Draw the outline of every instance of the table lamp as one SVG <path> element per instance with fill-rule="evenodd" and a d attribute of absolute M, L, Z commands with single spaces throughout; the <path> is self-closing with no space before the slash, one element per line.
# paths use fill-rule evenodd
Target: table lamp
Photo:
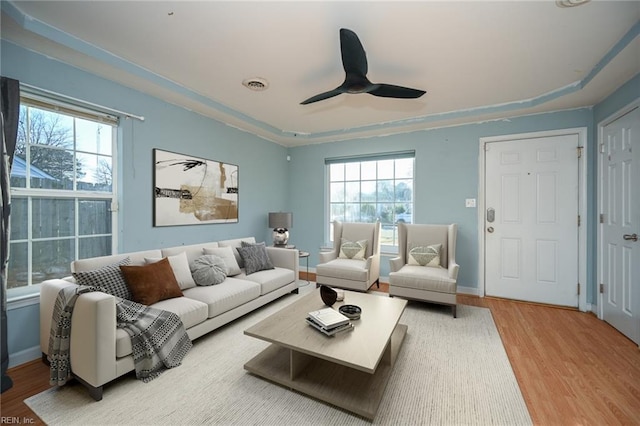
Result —
<path fill-rule="evenodd" d="M 292 213 L 288 212 L 269 212 L 269 227 L 273 229 L 273 240 L 274 246 L 281 247 L 286 247 L 289 239 L 289 235 L 288 228 L 292 227 Z"/>

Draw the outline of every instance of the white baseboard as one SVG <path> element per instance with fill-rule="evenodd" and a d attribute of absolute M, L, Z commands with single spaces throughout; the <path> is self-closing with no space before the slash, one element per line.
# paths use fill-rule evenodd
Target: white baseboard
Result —
<path fill-rule="evenodd" d="M 480 293 L 478 288 L 476 287 L 457 286 L 457 293 L 461 294 L 465 294 L 479 296 Z"/>
<path fill-rule="evenodd" d="M 8 369 L 25 363 L 31 361 L 41 358 L 42 352 L 39 346 L 35 346 L 30 348 L 14 353 L 9 354 L 9 358 Z"/>

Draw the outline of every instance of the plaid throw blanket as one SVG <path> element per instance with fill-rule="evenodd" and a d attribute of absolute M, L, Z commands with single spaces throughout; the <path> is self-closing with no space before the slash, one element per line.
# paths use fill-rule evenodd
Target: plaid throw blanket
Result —
<path fill-rule="evenodd" d="M 129 300 L 116 298 L 117 327 L 125 330 L 131 338 L 136 376 L 140 380 L 147 382 L 159 376 L 165 369 L 179 366 L 183 358 L 191 348 L 192 344 L 179 317 L 173 313 L 149 307 Z M 101 290 L 97 287 L 81 286 L 69 286 L 62 289 L 58 294 L 54 308 L 50 332 L 48 357 L 51 369 L 50 384 L 63 386 L 71 376 L 70 356 L 71 319 L 76 300 L 80 294 Z"/>

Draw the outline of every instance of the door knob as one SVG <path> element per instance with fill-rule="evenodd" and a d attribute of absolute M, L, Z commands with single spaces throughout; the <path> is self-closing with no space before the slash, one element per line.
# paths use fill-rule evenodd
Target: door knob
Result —
<path fill-rule="evenodd" d="M 494 228 L 492 227 L 488 227 L 487 230 L 489 233 L 493 233 L 494 232 Z"/>
<path fill-rule="evenodd" d="M 638 241 L 638 236 L 635 232 L 634 234 L 627 234 L 623 235 L 623 239 L 626 240 L 630 240 L 636 242 Z"/>

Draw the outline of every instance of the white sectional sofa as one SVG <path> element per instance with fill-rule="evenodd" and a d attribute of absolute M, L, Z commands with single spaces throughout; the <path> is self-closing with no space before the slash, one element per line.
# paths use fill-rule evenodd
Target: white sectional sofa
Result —
<path fill-rule="evenodd" d="M 189 337 L 193 340 L 290 292 L 298 293 L 299 250 L 271 247 L 266 247 L 266 251 L 275 269 L 262 270 L 247 275 L 243 267 L 237 275 L 229 276 L 221 283 L 209 286 L 196 286 L 182 290 L 184 296 L 162 300 L 149 306 L 175 313 L 180 317 Z M 88 292 L 80 295 L 75 304 L 72 319 L 70 347 L 71 368 L 73 376 L 86 386 L 94 400 L 102 399 L 103 385 L 133 370 L 134 364 L 130 337 L 125 331 L 116 327 L 116 297 L 102 292 Z M 190 263 L 204 254 L 204 249 L 231 246 L 238 259 L 236 248 L 244 241 L 255 244 L 255 239 L 251 237 L 215 242 L 122 254 L 74 261 L 71 266 L 71 272 L 91 271 L 117 262 L 129 257 L 132 266 L 148 263 L 149 259 L 180 255 L 183 251 Z M 44 361 L 48 353 L 52 314 L 58 293 L 64 286 L 75 286 L 75 280 L 72 276 L 61 279 L 52 279 L 42 283 L 40 297 L 40 343 Z"/>

